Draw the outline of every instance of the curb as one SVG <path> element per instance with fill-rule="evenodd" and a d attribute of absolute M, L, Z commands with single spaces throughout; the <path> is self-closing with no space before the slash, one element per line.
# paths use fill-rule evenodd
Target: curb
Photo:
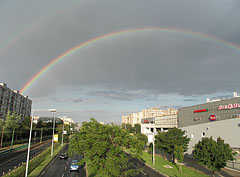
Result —
<path fill-rule="evenodd" d="M 56 158 L 63 150 L 63 148 L 67 145 L 65 144 L 62 148 L 55 156 L 43 169 L 37 177 L 42 177 L 40 176 L 44 175 L 46 169 L 49 168 L 50 165 L 54 162 Z"/>

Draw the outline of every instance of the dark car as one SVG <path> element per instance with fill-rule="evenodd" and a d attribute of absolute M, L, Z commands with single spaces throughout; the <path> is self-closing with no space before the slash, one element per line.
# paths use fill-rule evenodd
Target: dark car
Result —
<path fill-rule="evenodd" d="M 65 153 L 61 153 L 63 154 L 60 154 L 59 158 L 60 156 L 60 159 L 67 159 L 68 157 Z"/>
<path fill-rule="evenodd" d="M 80 162 L 77 160 L 72 160 L 72 162 L 70 164 L 70 171 L 78 171 L 80 167 L 78 164 Z"/>

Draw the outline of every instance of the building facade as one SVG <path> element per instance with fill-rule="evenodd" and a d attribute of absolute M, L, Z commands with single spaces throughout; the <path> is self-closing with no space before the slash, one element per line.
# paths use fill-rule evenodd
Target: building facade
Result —
<path fill-rule="evenodd" d="M 177 113 L 177 109 L 171 108 L 166 109 L 152 108 L 147 108 L 149 109 L 145 109 L 140 112 L 134 113 L 128 114 L 130 115 L 122 116 L 122 123 L 127 124 L 131 124 L 133 127 L 136 124 L 141 124 L 142 119 L 150 118 L 161 117 L 168 115 L 176 115 Z"/>
<path fill-rule="evenodd" d="M 153 135 L 159 134 L 158 133 L 158 131 L 167 131 L 168 129 L 178 127 L 177 120 L 177 114 L 173 115 L 169 115 L 158 117 L 152 118 L 148 118 L 142 119 L 141 126 L 141 133 L 146 135 L 148 137 L 148 141 L 150 144 L 153 140 Z"/>
<path fill-rule="evenodd" d="M 178 114 L 179 128 L 186 131 L 186 135 L 190 138 L 189 148 L 187 153 L 191 155 L 195 144 L 204 137 L 212 137 L 216 140 L 220 136 L 227 143 L 229 143 L 232 148 L 240 148 L 240 97 L 237 95 L 235 93 L 233 98 L 225 99 L 211 100 L 207 99 L 207 103 L 203 104 L 180 108 Z"/>
<path fill-rule="evenodd" d="M 13 90 L 7 87 L 8 86 L 4 83 L 0 83 L 0 119 L 5 119 L 8 112 L 14 113 L 17 115 L 21 116 L 22 119 L 27 116 L 30 116 L 31 114 L 32 101 L 26 96 L 21 95 L 19 92 L 20 91 Z"/>

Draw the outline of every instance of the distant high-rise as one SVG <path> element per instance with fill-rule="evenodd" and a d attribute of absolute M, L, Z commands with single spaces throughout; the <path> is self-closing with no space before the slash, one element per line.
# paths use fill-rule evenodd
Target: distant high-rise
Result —
<path fill-rule="evenodd" d="M 0 83 L 0 119 L 5 119 L 8 112 L 8 111 L 17 115 L 21 116 L 21 118 L 23 118 L 31 115 L 31 111 L 32 101 L 26 96 L 21 95 L 18 90 L 13 90 L 7 87 L 8 86 L 4 83 Z"/>

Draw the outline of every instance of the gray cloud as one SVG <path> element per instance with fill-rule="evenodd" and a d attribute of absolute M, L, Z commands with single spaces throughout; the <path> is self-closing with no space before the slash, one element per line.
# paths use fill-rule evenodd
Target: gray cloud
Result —
<path fill-rule="evenodd" d="M 90 92 L 89 95 L 90 96 L 104 97 L 107 98 L 118 100 L 126 101 L 142 98 L 146 97 L 145 96 L 142 91 L 125 91 L 127 92 L 116 90 L 109 90 L 105 91 L 100 91 Z"/>
<path fill-rule="evenodd" d="M 111 88 L 107 90 L 89 91 L 93 96 L 107 98 L 113 100 L 127 100 L 131 101 L 143 98 L 147 101 L 169 101 L 157 96 L 163 94 L 176 94 L 188 96 L 187 102 L 195 96 L 203 95 L 236 91 L 240 86 L 238 73 L 240 62 L 240 38 L 239 34 L 240 28 L 239 18 L 240 14 L 240 4 L 238 0 L 201 0 L 184 0 L 180 1 L 174 0 L 165 1 L 161 0 L 130 0 L 114 1 L 110 0 L 68 1 L 61 0 L 30 2 L 24 0 L 20 1 L 4 1 L 0 7 L 0 51 L 10 39 L 14 41 L 5 52 L 0 52 L 0 81 L 7 83 L 10 88 L 19 89 L 33 76 L 56 57 L 73 47 L 93 38 L 120 30 L 155 26 L 197 32 L 205 34 L 201 36 L 180 32 L 160 32 L 154 31 L 136 32 L 132 34 L 124 34 L 96 42 L 78 50 L 57 63 L 36 81 L 25 94 L 35 99 L 39 97 L 49 98 L 64 87 L 71 93 L 75 87 L 100 86 Z M 83 103 L 94 104 L 99 102 L 94 99 L 86 99 L 80 96 L 61 98 L 55 97 L 55 101 L 74 103 Z M 226 43 L 212 40 L 206 36 L 212 36 L 230 42 Z M 235 49 L 228 44 L 236 43 Z M 13 38 L 17 35 L 21 38 Z"/>

